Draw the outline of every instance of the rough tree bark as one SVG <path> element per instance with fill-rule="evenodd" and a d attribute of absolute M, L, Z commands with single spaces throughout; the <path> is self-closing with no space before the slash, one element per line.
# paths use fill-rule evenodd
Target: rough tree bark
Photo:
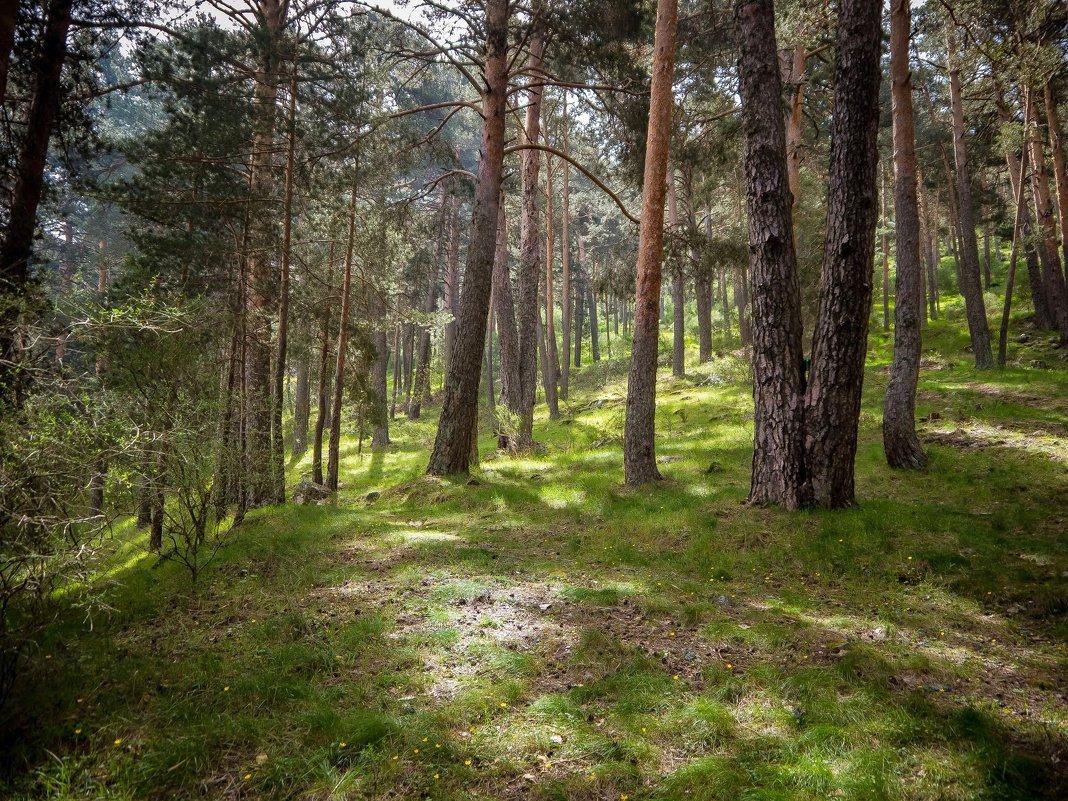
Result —
<path fill-rule="evenodd" d="M 893 0 L 891 6 L 890 67 L 891 81 L 896 252 L 894 354 L 884 407 L 883 434 L 884 451 L 889 465 L 896 468 L 922 469 L 927 461 L 915 429 L 915 403 L 921 353 L 922 291 L 922 269 L 911 76 L 909 57 L 911 22 L 910 0 Z"/>
<path fill-rule="evenodd" d="M 522 389 L 520 372 L 518 332 L 515 320 L 515 307 L 511 282 L 509 252 L 507 238 L 507 224 L 503 193 L 502 193 L 498 211 L 495 252 L 492 273 L 492 299 L 497 323 L 501 392 L 502 400 L 511 413 L 517 416 L 521 415 Z M 500 449 L 517 450 L 520 446 L 519 432 L 499 431 L 498 442 Z"/>
<path fill-rule="evenodd" d="M 777 59 L 773 0 L 737 0 L 735 10 L 740 52 L 738 67 L 744 138 L 744 167 L 749 234 L 754 384 L 754 455 L 749 502 L 753 504 L 779 504 L 797 510 L 803 503 L 804 460 L 803 367 L 801 308 L 788 183 L 784 120 L 780 112 L 781 80 Z"/>
<path fill-rule="evenodd" d="M 831 132 L 826 234 L 810 372 L 805 398 L 806 501 L 820 507 L 839 508 L 854 504 L 854 467 L 871 302 L 875 231 L 878 211 L 877 184 L 881 25 L 881 4 L 865 0 L 842 0 L 839 12 L 835 66 L 834 115 Z"/>
<path fill-rule="evenodd" d="M 673 96 L 672 92 L 678 10 L 677 0 L 658 0 L 654 41 L 648 129 L 643 182 L 642 209 L 638 253 L 634 332 L 629 373 L 624 438 L 624 460 L 625 480 L 628 485 L 637 485 L 662 478 L 655 463 L 655 399 L 658 341 L 659 307 L 663 253 L 665 199 L 670 142 Z"/>
<path fill-rule="evenodd" d="M 976 369 L 990 369 L 993 365 L 991 342 L 981 281 L 971 182 L 971 170 L 965 142 L 965 124 L 961 92 L 961 80 L 956 55 L 956 35 L 951 23 L 947 23 L 947 50 L 951 99 L 954 159 L 956 170 L 956 187 L 961 254 L 960 265 L 960 288 L 964 299 Z"/>
<path fill-rule="evenodd" d="M 1044 101 L 1046 112 L 1050 151 L 1052 158 L 1061 235 L 1061 243 L 1064 256 L 1065 267 L 1068 268 L 1068 168 L 1062 130 L 1057 107 L 1057 99 L 1052 78 L 1044 84 Z"/>
<path fill-rule="evenodd" d="M 507 32 L 508 0 L 486 0 L 486 47 L 482 115 L 481 154 L 475 191 L 472 227 L 468 250 L 456 340 L 446 376 L 440 420 L 435 443 L 427 472 L 434 475 L 464 474 L 468 471 L 477 421 L 479 385 L 489 306 L 503 165 L 508 64 Z"/>
<path fill-rule="evenodd" d="M 348 237 L 345 260 L 336 359 L 334 374 L 333 401 L 331 412 L 331 419 L 326 486 L 332 493 L 338 490 L 339 470 L 339 454 L 343 398 L 351 290 L 357 195 L 359 168 L 357 160 L 354 170 L 349 206 Z"/>

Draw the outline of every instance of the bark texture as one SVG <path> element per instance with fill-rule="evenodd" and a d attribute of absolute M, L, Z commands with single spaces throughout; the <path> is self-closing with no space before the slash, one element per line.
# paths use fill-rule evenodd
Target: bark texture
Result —
<path fill-rule="evenodd" d="M 805 399 L 806 500 L 819 507 L 838 508 L 854 504 L 854 468 L 872 289 L 874 242 L 878 210 L 877 184 L 881 25 L 881 4 L 865 0 L 842 0 L 839 13 L 835 73 L 834 112 L 831 133 L 827 226 L 810 370 Z"/>
<path fill-rule="evenodd" d="M 446 376 L 438 431 L 427 472 L 436 476 L 468 473 L 478 411 L 478 394 L 489 307 L 503 164 L 508 63 L 507 54 L 508 0 L 486 0 L 486 54 L 482 111 L 481 154 L 475 191 L 472 229 L 469 243 L 456 339 Z"/>
<path fill-rule="evenodd" d="M 773 3 L 769 0 L 739 0 L 735 7 L 740 53 L 738 68 L 744 138 L 743 158 L 748 212 L 754 384 L 754 455 L 749 502 L 755 504 L 779 504 L 789 509 L 798 509 L 803 503 L 804 447 L 803 368 L 801 309 L 788 182 L 784 119 L 780 112 L 781 78 L 777 60 Z"/>
<path fill-rule="evenodd" d="M 673 98 L 672 90 L 678 10 L 677 0 L 658 0 L 654 42 L 653 65 L 638 254 L 634 331 L 628 386 L 624 439 L 624 458 L 625 480 L 629 486 L 660 479 L 655 457 L 655 399 L 664 225 L 664 208 L 670 141 Z"/>
<path fill-rule="evenodd" d="M 884 407 L 883 432 L 884 451 L 889 465 L 896 468 L 923 469 L 927 461 L 915 429 L 915 403 L 921 353 L 922 291 L 922 263 L 920 249 L 920 222 L 917 192 L 917 175 L 909 50 L 911 15 L 909 0 L 891 0 L 891 79 L 896 257 L 894 328 L 894 354 Z"/>

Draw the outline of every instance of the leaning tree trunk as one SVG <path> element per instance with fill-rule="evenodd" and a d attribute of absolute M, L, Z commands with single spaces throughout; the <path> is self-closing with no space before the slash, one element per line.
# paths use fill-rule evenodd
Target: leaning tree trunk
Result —
<path fill-rule="evenodd" d="M 960 276 L 961 292 L 964 298 L 976 369 L 987 369 L 993 366 L 991 343 L 981 282 L 972 193 L 970 165 L 965 143 L 965 124 L 961 94 L 961 83 L 959 67 L 956 61 L 956 37 L 952 28 L 947 25 L 947 43 L 953 131 L 953 148 L 956 171 L 956 184 L 960 243 L 961 247 Z"/>
<path fill-rule="evenodd" d="M 999 368 L 1005 368 L 1007 357 L 1007 340 L 1013 293 L 1022 226 L 1023 213 L 1026 208 L 1025 193 L 1023 189 L 1023 182 L 1026 178 L 1026 172 L 1029 149 L 1025 141 L 1019 161 L 1020 169 L 1019 192 L 1015 194 L 1015 208 L 1013 232 L 1009 266 L 1006 278 L 1002 320 L 1000 328 L 997 364 Z M 1030 93 L 1025 91 L 1025 120 L 1029 115 Z"/>
<path fill-rule="evenodd" d="M 894 176 L 894 201 L 896 252 L 894 354 L 884 407 L 883 434 L 884 451 L 889 465 L 896 468 L 919 469 L 926 465 L 926 458 L 916 433 L 915 420 L 915 404 L 921 354 L 922 292 L 922 264 L 920 248 L 920 224 L 917 192 L 916 161 L 909 48 L 911 25 L 910 0 L 893 0 L 891 8 L 891 82 Z"/>
<path fill-rule="evenodd" d="M 854 504 L 854 468 L 871 302 L 875 234 L 878 211 L 877 183 L 881 26 L 881 4 L 865 0 L 842 0 L 839 15 L 835 72 L 834 115 L 831 130 L 826 235 L 810 373 L 805 396 L 805 449 L 808 501 L 820 507 L 839 508 Z"/>
<path fill-rule="evenodd" d="M 11 402 L 17 405 L 21 402 L 20 381 L 11 368 L 19 362 L 16 330 L 29 285 L 30 267 L 38 209 L 42 196 L 48 148 L 63 94 L 62 73 L 67 54 L 67 36 L 71 24 L 73 0 L 52 0 L 48 6 L 46 23 L 34 71 L 36 76 L 22 144 L 16 164 L 14 186 L 9 197 L 5 228 L 0 246 L 0 403 Z"/>
<path fill-rule="evenodd" d="M 1021 237 L 1023 250 L 1027 266 L 1028 280 L 1035 316 L 1035 325 L 1041 329 L 1049 329 L 1055 327 L 1047 296 L 1042 270 L 1035 247 L 1029 205 L 1025 202 L 1021 209 Z M 1011 147 L 1005 147 L 1005 157 L 1009 173 L 1010 187 L 1014 199 L 1019 197 L 1022 171 L 1020 158 Z M 1003 88 L 995 75 L 995 101 L 999 120 L 1003 126 L 1012 122 L 1012 113 L 1006 100 Z"/>
<path fill-rule="evenodd" d="M 463 474 L 468 471 L 478 411 L 478 395 L 489 304 L 502 179 L 508 68 L 507 26 L 508 0 L 486 0 L 486 47 L 480 160 L 474 198 L 475 202 L 456 339 L 445 382 L 439 426 L 427 472 L 433 475 Z"/>
<path fill-rule="evenodd" d="M 634 333 L 629 373 L 624 438 L 624 458 L 625 480 L 629 486 L 661 479 L 655 460 L 655 400 L 664 227 L 664 211 L 670 142 L 673 95 L 672 91 L 678 10 L 677 0 L 658 0 L 654 44 L 647 142 L 645 157 L 641 221 L 638 251 Z"/>
<path fill-rule="evenodd" d="M 749 233 L 754 389 L 754 455 L 749 502 L 753 504 L 780 504 L 791 510 L 801 507 L 804 470 L 803 366 L 801 308 L 787 174 L 784 120 L 780 112 L 781 80 L 777 59 L 772 0 L 752 0 L 735 5 L 740 54 L 738 66 L 744 137 L 744 166 Z M 744 315 L 744 300 L 739 300 L 739 312 Z"/>
<path fill-rule="evenodd" d="M 354 170 L 349 209 L 348 235 L 342 291 L 339 329 L 334 377 L 334 387 L 328 455 L 326 486 L 332 492 L 337 492 L 339 477 L 339 455 L 344 384 L 347 348 L 355 227 L 357 193 L 359 166 L 357 161 Z"/>

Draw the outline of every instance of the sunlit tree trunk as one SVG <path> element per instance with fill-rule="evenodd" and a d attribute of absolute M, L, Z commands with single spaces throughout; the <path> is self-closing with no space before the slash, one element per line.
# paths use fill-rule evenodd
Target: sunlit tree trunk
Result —
<path fill-rule="evenodd" d="M 1061 270 L 1059 249 L 1057 245 L 1057 227 L 1050 195 L 1048 178 L 1045 167 L 1045 157 L 1042 139 L 1038 124 L 1037 110 L 1032 103 L 1028 122 L 1032 189 L 1039 240 L 1037 245 L 1042 266 L 1047 302 L 1055 325 L 1060 334 L 1062 344 L 1068 344 L 1068 288 Z"/>
<path fill-rule="evenodd" d="M 625 480 L 628 485 L 637 485 L 661 478 L 655 459 L 655 400 L 664 228 L 664 211 L 670 143 L 673 96 L 672 92 L 678 12 L 677 0 L 658 0 L 654 42 L 648 128 L 643 183 L 642 208 L 638 252 L 634 332 L 628 382 L 624 439 L 624 460 Z"/>

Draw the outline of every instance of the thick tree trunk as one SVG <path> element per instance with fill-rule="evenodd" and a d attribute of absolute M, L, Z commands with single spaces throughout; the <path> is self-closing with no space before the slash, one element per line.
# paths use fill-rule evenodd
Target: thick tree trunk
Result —
<path fill-rule="evenodd" d="M 474 200 L 475 204 L 461 302 L 456 341 L 445 383 L 438 431 L 427 472 L 434 475 L 465 474 L 471 461 L 472 441 L 476 434 L 479 384 L 489 306 L 503 167 L 506 98 L 508 78 L 507 37 L 508 0 L 486 0 L 486 26 L 485 87 L 483 95 L 481 153 Z"/>
<path fill-rule="evenodd" d="M 753 324 L 754 414 L 754 455 L 749 503 L 778 504 L 797 510 L 803 503 L 804 460 L 803 367 L 801 309 L 788 182 L 784 119 L 780 112 L 781 78 L 777 60 L 773 0 L 742 0 L 735 5 L 740 54 L 738 67 L 744 138 L 744 167 L 748 215 Z"/>
<path fill-rule="evenodd" d="M 987 369 L 994 366 L 983 292 L 981 286 L 977 238 L 972 197 L 971 170 L 965 143 L 965 124 L 961 94 L 960 68 L 956 62 L 956 34 L 947 24 L 947 42 L 952 115 L 954 160 L 956 169 L 956 189 L 959 208 L 958 218 L 961 247 L 960 276 L 961 292 L 964 298 L 976 369 Z"/>
<path fill-rule="evenodd" d="M 884 451 L 889 465 L 896 468 L 923 469 L 927 461 L 915 429 L 915 403 L 921 354 L 922 290 L 922 272 L 915 144 L 909 47 L 911 24 L 910 0 L 893 0 L 891 6 L 891 84 L 893 139 L 894 201 L 896 252 L 894 354 L 884 407 L 883 434 Z"/>
<path fill-rule="evenodd" d="M 16 164 L 15 180 L 7 209 L 6 228 L 0 241 L 0 403 L 21 404 L 20 378 L 14 367 L 20 360 L 16 330 L 28 289 L 38 206 L 42 196 L 48 148 L 63 94 L 62 73 L 67 54 L 67 36 L 71 24 L 73 0 L 51 0 L 34 72 L 36 77 L 26 121 L 25 134 Z"/>
<path fill-rule="evenodd" d="M 624 458 L 625 480 L 629 486 L 661 479 L 655 456 L 655 403 L 660 295 L 663 254 L 664 212 L 670 144 L 675 44 L 678 16 L 678 0 L 658 0 L 654 41 L 648 129 L 643 182 L 642 207 L 638 252 L 634 334 L 628 384 L 624 438 Z"/>
<path fill-rule="evenodd" d="M 865 0 L 842 0 L 839 14 L 835 71 L 834 114 L 831 131 L 827 224 L 810 373 L 805 394 L 805 448 L 808 500 L 819 507 L 840 508 L 854 504 L 854 468 L 872 292 L 874 241 L 878 211 L 877 184 L 881 25 L 881 4 Z"/>
<path fill-rule="evenodd" d="M 1057 227 L 1050 195 L 1043 143 L 1038 124 L 1037 109 L 1031 104 L 1028 124 L 1031 168 L 1031 180 L 1037 228 L 1040 235 L 1037 245 L 1043 274 L 1046 298 L 1054 324 L 1060 335 L 1062 345 L 1068 345 L 1068 288 L 1061 270 L 1060 255 L 1057 239 Z"/>
<path fill-rule="evenodd" d="M 359 166 L 357 161 L 354 168 L 349 210 L 348 235 L 344 269 L 336 360 L 334 373 L 333 402 L 332 406 L 326 482 L 326 487 L 333 492 L 337 492 L 339 479 L 339 455 L 344 384 L 347 349 L 355 228 L 357 193 Z"/>

